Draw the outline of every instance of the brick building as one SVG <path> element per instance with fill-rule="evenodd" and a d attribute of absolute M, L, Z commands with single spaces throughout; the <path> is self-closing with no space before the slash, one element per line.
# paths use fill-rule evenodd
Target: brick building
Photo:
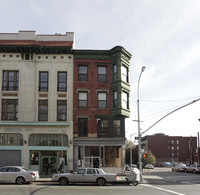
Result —
<path fill-rule="evenodd" d="M 154 134 L 156 135 L 151 135 L 145 136 L 142 140 L 142 148 L 144 148 L 145 152 L 151 151 L 152 153 L 156 158 L 157 164 L 159 164 L 166 161 L 172 162 L 176 162 L 193 163 L 198 161 L 197 142 L 197 137 L 170 136 L 162 134 Z"/>
<path fill-rule="evenodd" d="M 119 173 L 123 171 L 125 151 L 124 152 L 125 138 L 125 118 L 129 117 L 130 112 L 129 101 L 130 86 L 129 79 L 129 70 L 131 54 L 122 47 L 118 46 L 110 50 L 74 50 L 74 33 L 69 32 L 64 35 L 59 34 L 49 35 L 40 35 L 33 31 L 20 31 L 17 33 L 0 33 L 0 112 L 0 166 L 7 165 L 20 165 L 35 170 L 39 171 L 40 175 L 50 175 L 56 173 L 61 160 L 65 162 L 65 172 L 82 166 L 91 167 L 101 167 L 105 169 Z"/>
<path fill-rule="evenodd" d="M 82 166 L 91 167 L 100 167 L 107 171 L 112 171 L 120 173 L 123 171 L 125 151 L 124 152 L 125 139 L 125 118 L 129 116 L 130 111 L 129 104 L 129 94 L 130 90 L 129 77 L 129 69 L 131 54 L 127 52 L 124 48 L 117 46 L 110 50 L 74 50 L 74 110 L 73 114 L 74 126 L 74 167 L 75 169 Z"/>

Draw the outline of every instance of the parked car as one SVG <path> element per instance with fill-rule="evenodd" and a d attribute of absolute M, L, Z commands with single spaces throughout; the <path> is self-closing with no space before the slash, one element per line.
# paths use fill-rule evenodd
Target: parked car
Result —
<path fill-rule="evenodd" d="M 27 169 L 23 167 L 17 166 L 5 166 L 0 168 L 0 183 L 11 183 L 22 184 L 32 182 L 36 180 L 37 179 L 39 179 L 39 175 L 38 171 L 32 171 Z"/>
<path fill-rule="evenodd" d="M 172 167 L 172 164 L 169 162 L 163 162 L 162 165 L 162 167 Z"/>
<path fill-rule="evenodd" d="M 52 181 L 54 181 L 58 182 L 62 185 L 66 185 L 70 183 L 96 183 L 101 186 L 104 185 L 106 184 L 104 183 L 109 183 L 116 182 L 117 180 L 117 175 L 114 173 L 105 173 L 102 169 L 96 168 L 82 168 L 77 171 L 78 172 L 68 173 L 54 174 L 52 177 Z"/>
<path fill-rule="evenodd" d="M 182 163 L 180 163 L 176 164 L 173 168 L 172 166 L 172 171 L 175 172 L 175 171 L 182 172 L 180 171 L 184 172 L 185 171 L 187 167 L 186 164 Z"/>
<path fill-rule="evenodd" d="M 198 172 L 200 173 L 200 165 L 194 164 L 192 164 L 186 168 L 185 171 L 186 172 L 193 172 L 194 174 Z"/>
<path fill-rule="evenodd" d="M 147 164 L 143 167 L 146 169 L 154 169 L 154 166 L 151 164 Z"/>

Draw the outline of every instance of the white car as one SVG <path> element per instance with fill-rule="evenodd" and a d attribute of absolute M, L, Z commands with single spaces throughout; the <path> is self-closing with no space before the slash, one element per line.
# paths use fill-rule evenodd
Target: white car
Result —
<path fill-rule="evenodd" d="M 149 169 L 154 169 L 154 166 L 151 164 L 146 164 L 144 167 L 144 168 Z"/>
<path fill-rule="evenodd" d="M 37 181 L 35 180 L 40 178 L 39 177 L 38 171 L 32 171 L 27 169 L 23 167 L 17 166 L 5 166 L 0 168 L 0 183 L 12 183 L 21 184 L 28 183 L 33 181 Z"/>
<path fill-rule="evenodd" d="M 81 168 L 76 172 L 72 173 L 68 173 L 54 174 L 52 177 L 52 181 L 56 181 L 60 183 L 62 185 L 66 185 L 70 183 L 96 183 L 101 186 L 101 185 L 105 185 L 105 183 L 109 183 L 116 182 L 117 180 L 117 175 L 113 173 L 105 173 L 102 169 L 96 168 Z"/>
<path fill-rule="evenodd" d="M 186 164 L 182 163 L 180 163 L 176 164 L 173 168 L 172 166 L 172 170 L 173 172 L 178 171 L 178 172 L 185 171 L 187 167 Z"/>

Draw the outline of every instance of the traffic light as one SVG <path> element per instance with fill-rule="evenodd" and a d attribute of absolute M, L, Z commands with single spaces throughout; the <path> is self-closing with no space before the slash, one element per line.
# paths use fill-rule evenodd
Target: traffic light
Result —
<path fill-rule="evenodd" d="M 143 158 L 148 158 L 148 154 L 144 153 L 143 156 Z"/>

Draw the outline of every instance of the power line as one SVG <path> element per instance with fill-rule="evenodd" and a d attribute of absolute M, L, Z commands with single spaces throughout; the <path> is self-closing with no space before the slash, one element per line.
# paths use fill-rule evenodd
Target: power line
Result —
<path fill-rule="evenodd" d="M 144 134 L 145 133 L 158 123 L 165 118 L 171 114 L 187 106 L 189 106 L 189 105 L 194 103 L 200 100 L 200 98 L 196 100 L 193 100 L 193 101 L 182 106 L 172 111 L 164 116 L 152 125 L 141 134 Z"/>
<path fill-rule="evenodd" d="M 165 102 L 169 102 L 178 101 L 182 101 L 190 99 L 199 98 L 200 96 L 193 96 L 195 97 L 190 97 L 181 99 L 167 100 L 139 100 L 143 102 L 149 102 L 158 103 L 162 102 L 160 103 Z"/>

